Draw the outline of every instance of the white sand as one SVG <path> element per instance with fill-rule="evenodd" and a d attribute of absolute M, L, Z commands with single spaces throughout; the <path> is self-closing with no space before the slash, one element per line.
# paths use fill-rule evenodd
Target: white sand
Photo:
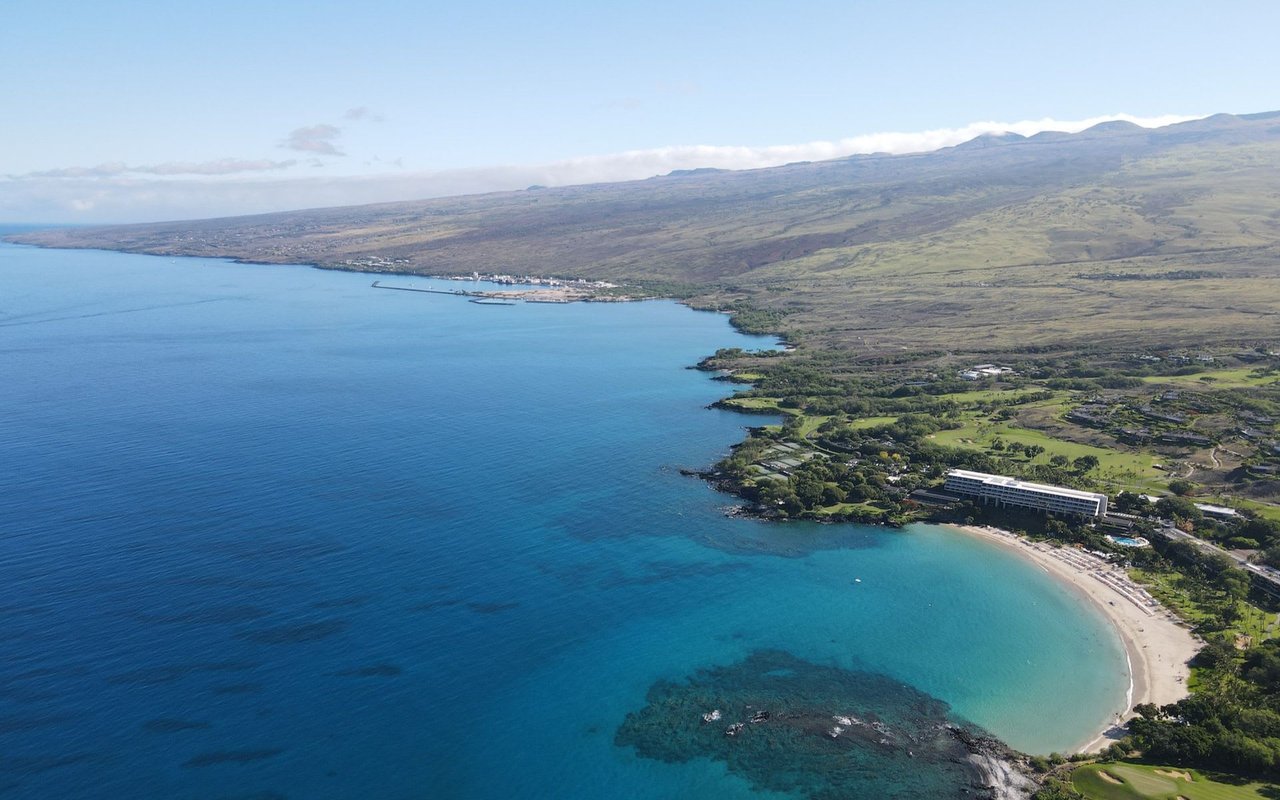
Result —
<path fill-rule="evenodd" d="M 1130 696 L 1124 716 L 1080 748 L 1079 752 L 1092 752 L 1125 735 L 1120 723 L 1132 717 L 1132 707 L 1139 703 L 1169 704 L 1187 696 L 1188 663 L 1201 644 L 1178 619 L 1128 576 L 1124 570 L 1080 549 L 1032 542 L 997 528 L 949 525 L 948 527 L 995 542 L 1023 555 L 1091 600 L 1115 626 L 1126 649 L 1131 675 Z"/>

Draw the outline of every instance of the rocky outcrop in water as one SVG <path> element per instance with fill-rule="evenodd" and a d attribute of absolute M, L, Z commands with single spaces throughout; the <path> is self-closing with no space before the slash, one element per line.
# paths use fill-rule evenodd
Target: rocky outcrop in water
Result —
<path fill-rule="evenodd" d="M 1001 800 L 1026 797 L 1031 783 L 1015 766 L 1016 755 L 997 740 L 950 714 L 946 703 L 886 676 L 810 663 L 781 650 L 756 651 L 737 664 L 701 669 L 683 682 L 661 681 L 650 688 L 645 707 L 628 715 L 615 736 L 616 745 L 633 748 L 640 756 L 674 763 L 705 757 L 719 761 L 760 789 L 795 793 L 814 800 L 840 800 L 858 798 L 987 798 Z"/>
<path fill-rule="evenodd" d="M 956 740 L 962 744 L 969 753 L 969 761 L 978 772 L 979 778 L 975 783 L 975 787 L 985 790 L 993 800 L 1023 800 L 1028 797 L 1038 788 L 1038 784 L 1027 774 L 1023 756 L 999 740 L 956 725 L 949 725 L 948 730 Z"/>

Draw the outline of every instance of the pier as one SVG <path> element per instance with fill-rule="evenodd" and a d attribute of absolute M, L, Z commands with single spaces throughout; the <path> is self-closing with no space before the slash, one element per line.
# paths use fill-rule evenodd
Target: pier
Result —
<path fill-rule="evenodd" d="M 421 288 L 383 285 L 380 281 L 376 280 L 370 285 L 374 288 L 412 292 L 437 294 L 455 296 L 463 296 L 481 298 L 487 298 L 491 296 L 488 294 L 463 290 L 445 290 Z"/>
<path fill-rule="evenodd" d="M 519 303 L 563 304 L 577 301 L 598 299 L 619 300 L 630 299 L 625 297 L 594 297 L 590 291 L 575 287 L 559 286 L 516 290 L 480 291 L 461 289 L 441 289 L 391 285 L 383 284 L 379 279 L 371 283 L 372 288 L 463 297 L 478 305 L 515 305 Z"/>

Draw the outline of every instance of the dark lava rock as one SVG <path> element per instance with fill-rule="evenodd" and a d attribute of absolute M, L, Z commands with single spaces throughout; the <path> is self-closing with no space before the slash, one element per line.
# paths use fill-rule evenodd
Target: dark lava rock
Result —
<path fill-rule="evenodd" d="M 989 798 L 988 776 L 976 763 L 972 751 L 1008 753 L 998 741 L 952 714 L 943 702 L 887 676 L 810 663 L 783 651 L 766 650 L 754 652 L 740 663 L 699 670 L 683 682 L 660 681 L 649 690 L 645 707 L 628 715 L 614 736 L 616 745 L 633 748 L 642 757 L 673 763 L 708 757 L 721 762 L 760 789 L 792 793 L 816 800 L 851 798 Z M 703 716 L 721 709 L 719 724 L 706 724 Z"/>

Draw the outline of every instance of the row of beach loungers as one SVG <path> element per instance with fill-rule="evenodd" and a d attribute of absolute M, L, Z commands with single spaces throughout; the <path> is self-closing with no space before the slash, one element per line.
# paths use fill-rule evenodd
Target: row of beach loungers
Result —
<path fill-rule="evenodd" d="M 1075 568 L 1086 572 L 1130 602 L 1148 616 L 1153 616 L 1160 611 L 1160 604 L 1144 589 L 1136 584 L 1119 568 L 1107 562 L 1099 556 L 1072 548 L 1055 548 L 1042 544 L 1027 543 L 1031 546 Z"/>

